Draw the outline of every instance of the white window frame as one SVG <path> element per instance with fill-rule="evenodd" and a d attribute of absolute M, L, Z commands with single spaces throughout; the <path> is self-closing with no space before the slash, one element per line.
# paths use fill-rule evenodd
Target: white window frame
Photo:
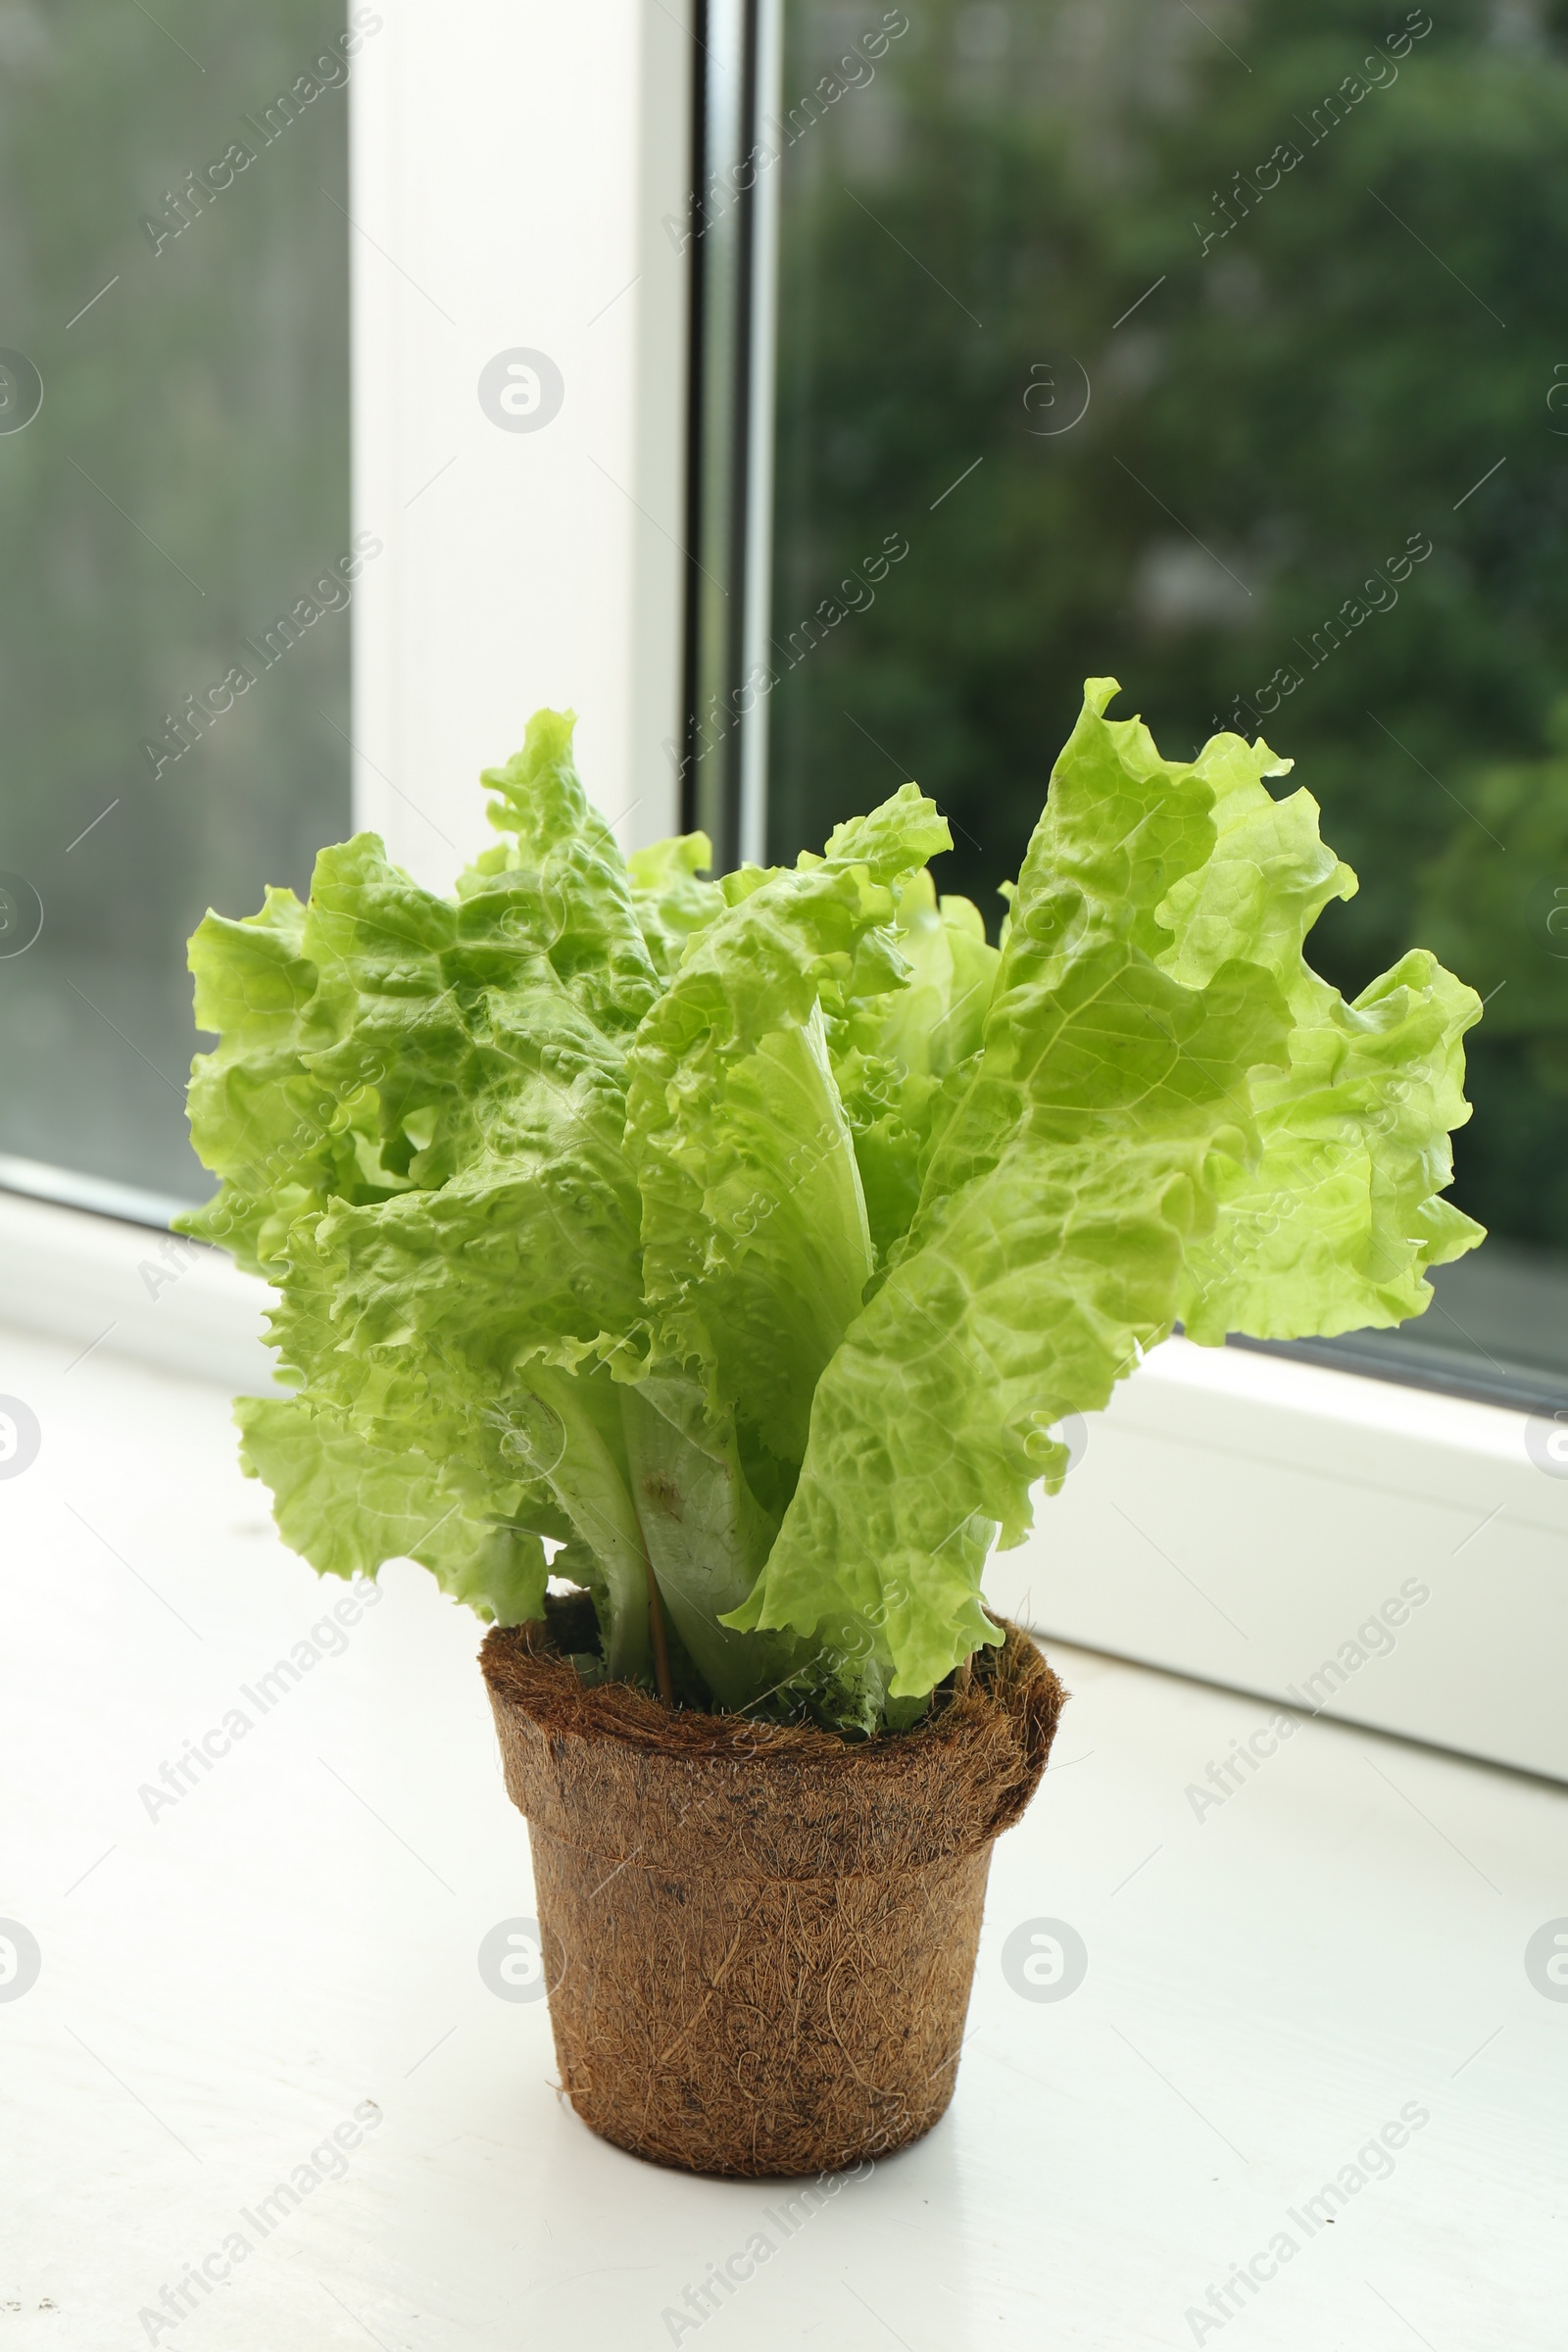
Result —
<path fill-rule="evenodd" d="M 584 782 L 628 848 L 677 829 L 686 398 L 686 262 L 668 229 L 689 204 L 692 0 L 564 11 L 551 0 L 481 0 L 458 22 L 426 0 L 382 0 L 385 30 L 362 52 L 352 89 L 354 522 L 384 542 L 355 600 L 355 812 L 419 879 L 440 887 L 486 837 L 476 771 L 513 751 L 537 704 L 576 707 Z M 1328 1715 L 1568 1780 L 1568 1719 L 1557 1692 L 1568 1626 L 1568 1486 L 1531 1459 L 1524 1413 L 1254 1351 L 1199 1349 L 1177 1339 L 1154 1352 L 1087 1429 L 1087 1447 L 1025 1546 L 991 1563 L 988 1594 L 1049 1635 L 1259 1695 Z M 212 1251 L 187 1251 L 176 1270 L 148 1230 L 35 1200 L 0 1194 L 0 1315 L 55 1336 L 68 1355 L 100 1348 L 240 1388 L 266 1386 L 262 1288 Z M 539 432 L 501 431 L 479 408 L 477 376 L 495 353 L 543 350 L 565 380 L 561 413 Z M 1356 1639 L 1412 1582 L 1427 1592 L 1383 1638 Z"/>
<path fill-rule="evenodd" d="M 684 566 L 686 263 L 678 244 L 688 201 L 690 0 L 564 9 L 548 0 L 485 0 L 457 17 L 426 0 L 382 0 L 387 29 L 363 51 L 351 95 L 355 523 L 385 541 L 385 555 L 367 569 L 355 607 L 355 812 L 421 881 L 442 885 L 488 836 L 476 775 L 517 748 L 526 716 L 540 705 L 579 710 L 578 761 L 587 788 L 628 848 L 678 830 L 677 735 Z M 540 350 L 560 368 L 565 390 L 559 414 L 539 431 L 502 431 L 480 408 L 477 380 L 487 361 L 510 349 Z"/>

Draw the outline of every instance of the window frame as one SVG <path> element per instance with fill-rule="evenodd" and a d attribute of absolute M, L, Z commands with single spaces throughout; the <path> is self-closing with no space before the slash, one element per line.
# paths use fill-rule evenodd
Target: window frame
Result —
<path fill-rule="evenodd" d="M 525 715 L 540 705 L 578 710 L 577 758 L 587 790 L 631 849 L 680 828 L 677 747 L 685 536 L 688 161 L 693 0 L 639 0 L 609 42 L 585 42 L 580 21 L 541 0 L 483 0 L 466 16 L 462 58 L 454 54 L 449 21 L 407 0 L 386 0 L 387 27 L 352 87 L 354 506 L 357 524 L 385 536 L 388 549 L 355 605 L 355 813 L 419 880 L 447 888 L 458 863 L 489 840 L 475 774 L 516 747 Z M 562 369 L 564 403 L 542 431 L 500 431 L 481 409 L 476 382 L 487 360 L 512 348 L 542 350 Z"/>
<path fill-rule="evenodd" d="M 639 0 L 624 40 L 592 46 L 549 0 L 481 1 L 460 57 L 437 15 L 386 0 L 387 27 L 352 83 L 354 519 L 388 543 L 354 605 L 356 813 L 415 874 L 442 886 L 485 836 L 474 769 L 510 750 L 524 712 L 543 702 L 581 706 L 580 755 L 586 785 L 629 848 L 678 829 L 689 743 L 690 528 L 687 504 L 689 297 L 694 143 L 704 30 L 728 6 L 759 60 L 778 56 L 779 0 Z M 1531 1461 L 1524 1411 L 1274 1348 L 1197 1349 L 1178 1340 L 1153 1353 L 1088 1428 L 1089 1451 L 1021 1551 L 998 1555 L 987 1575 L 992 1600 L 1063 1639 L 1281 1702 L 1336 1626 L 1346 1638 L 1399 1575 L 1441 1571 L 1448 1596 L 1402 1640 L 1398 1674 L 1360 1674 L 1324 1713 L 1568 1779 L 1568 1727 L 1553 1702 L 1547 1632 L 1568 1632 L 1568 1580 L 1541 1548 L 1568 1535 L 1568 1489 Z M 100 1347 L 196 1378 L 264 1387 L 263 1286 L 193 1244 L 177 1281 L 159 1282 L 156 1248 L 126 1202 L 29 1199 L 0 1174 L 0 1269 L 6 1321 L 53 1334 L 73 1357 Z M 496 431 L 474 388 L 486 358 L 517 344 L 545 350 L 561 364 L 568 396 L 550 429 L 530 436 Z M 766 708 L 725 764 L 725 818 L 736 846 L 760 847 L 757 742 Z M 1298 1660 L 1275 1641 L 1240 1647 L 1221 1620 L 1238 1592 L 1301 1635 Z M 751 585 L 741 650 L 765 630 L 766 565 L 733 529 Z M 1275 1600 L 1255 1577 L 1283 1546 L 1275 1473 L 1290 1484 L 1289 1554 Z M 488 127 L 514 122 L 516 90 L 527 91 L 522 188 L 514 144 Z M 738 481 L 755 523 L 764 419 Z M 586 156 L 609 159 L 588 203 L 568 202 Z M 1456 1529 L 1452 1555 L 1434 1557 L 1429 1503 Z M 746 321 L 746 371 L 771 359 L 754 316 Z M 748 234 L 771 236 L 767 201 L 752 201 Z M 527 516 L 529 563 L 507 525 Z"/>

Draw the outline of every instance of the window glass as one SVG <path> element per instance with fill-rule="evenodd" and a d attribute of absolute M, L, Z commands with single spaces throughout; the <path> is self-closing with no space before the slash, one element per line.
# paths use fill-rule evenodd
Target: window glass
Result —
<path fill-rule="evenodd" d="M 769 818 L 771 855 L 786 858 L 908 775 L 937 796 L 956 833 L 945 880 L 997 918 L 1088 673 L 1114 672 L 1167 753 L 1181 758 L 1221 727 L 1268 737 L 1322 805 L 1325 835 L 1360 874 L 1359 896 L 1321 917 L 1311 953 L 1349 997 L 1416 943 L 1430 945 L 1488 1001 L 1469 1052 L 1474 1120 L 1457 1138 L 1455 1200 L 1494 1233 L 1484 1251 L 1440 1274 L 1434 1310 L 1373 1348 L 1446 1351 L 1554 1382 L 1568 1369 L 1568 11 L 1541 0 L 1453 0 L 1440 11 L 1334 0 L 906 0 L 898 8 L 789 0 L 780 133 L 781 240 Z M 839 586 L 902 548 L 870 594 Z"/>
<path fill-rule="evenodd" d="M 347 78 L 368 31 L 345 34 L 342 12 L 289 0 L 221 11 L 187 0 L 2 0 L 0 15 L 0 1175 L 26 1184 L 30 1162 L 182 1200 L 211 1189 L 185 1141 L 182 1099 L 194 1039 L 183 942 L 210 903 L 232 914 L 254 910 L 264 882 L 302 886 L 316 846 L 348 828 L 349 636 Z"/>

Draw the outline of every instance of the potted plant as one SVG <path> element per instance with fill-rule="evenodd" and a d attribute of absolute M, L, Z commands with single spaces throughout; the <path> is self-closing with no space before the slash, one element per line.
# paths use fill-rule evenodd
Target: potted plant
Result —
<path fill-rule="evenodd" d="M 704 879 L 710 845 L 697 834 L 623 858 L 573 772 L 569 716 L 538 712 L 520 754 L 486 775 L 499 841 L 441 898 L 415 885 L 368 834 L 320 854 L 307 906 L 280 889 L 244 921 L 208 915 L 190 944 L 198 1022 L 220 1039 L 193 1067 L 191 1131 L 220 1190 L 182 1223 L 277 1286 L 271 1332 L 292 1396 L 239 1401 L 245 1467 L 270 1485 L 283 1538 L 321 1572 L 349 1576 L 411 1555 L 492 1625 L 482 1654 L 511 1793 L 527 1816 L 561 2077 L 580 2116 L 624 2148 L 696 2171 L 781 2174 L 838 2168 L 926 2131 L 952 2096 L 992 1844 L 1037 1786 L 1064 1693 L 1029 1639 L 987 1613 L 980 1589 L 988 1551 L 1027 1534 L 1034 1487 L 1060 1484 L 1063 1417 L 1090 1411 L 1178 1323 L 1199 1344 L 1395 1324 L 1428 1303 L 1427 1269 L 1475 1246 L 1481 1230 L 1444 1200 L 1475 995 L 1417 950 L 1348 1004 L 1302 960 L 1305 933 L 1355 878 L 1321 843 L 1311 797 L 1266 789 L 1288 767 L 1263 745 L 1221 734 L 1191 762 L 1163 760 L 1141 720 L 1105 718 L 1115 681 L 1096 680 L 1061 758 L 996 947 L 971 904 L 936 895 L 927 862 L 951 844 L 944 819 L 911 783 L 791 867 Z"/>

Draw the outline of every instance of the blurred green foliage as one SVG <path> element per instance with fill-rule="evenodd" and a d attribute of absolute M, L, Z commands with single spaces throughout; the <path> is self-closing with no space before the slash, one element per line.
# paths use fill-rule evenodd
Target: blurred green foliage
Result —
<path fill-rule="evenodd" d="M 156 777 L 143 748 L 185 695 L 200 695 L 348 543 L 347 93 L 326 86 L 272 137 L 241 124 L 297 84 L 344 24 L 320 0 L 269 0 L 246 11 L 161 0 L 151 15 L 121 0 L 5 0 L 0 7 L 0 344 L 25 353 L 44 377 L 43 408 L 25 430 L 0 434 L 0 528 L 9 559 L 0 577 L 0 866 L 23 872 L 44 901 L 44 929 L 35 948 L 0 963 L 0 1150 L 196 1198 L 211 1188 L 184 1142 L 181 1097 L 193 1043 L 183 942 L 209 904 L 254 906 L 265 882 L 305 884 L 315 849 L 348 826 L 349 620 L 330 612 L 186 755 Z M 183 226 L 165 198 L 241 139 L 256 159 Z M 144 219 L 170 230 L 156 249 Z"/>
<path fill-rule="evenodd" d="M 1436 12 L 1320 0 L 1185 10 L 1178 0 L 1014 0 L 1004 7 L 910 0 L 910 32 L 784 159 L 775 628 L 777 644 L 891 528 L 912 549 L 876 596 L 782 675 L 772 697 L 772 855 L 786 855 L 912 774 L 951 814 L 956 846 L 942 879 L 999 914 L 996 887 L 1014 872 L 1088 673 L 1112 671 L 1172 752 L 1230 724 L 1268 736 L 1323 806 L 1325 835 L 1361 875 L 1360 896 L 1326 915 L 1313 941 L 1319 967 L 1350 995 L 1412 944 L 1429 943 L 1493 1004 L 1471 1043 L 1474 1121 L 1458 1138 L 1457 1201 L 1504 1235 L 1562 1246 L 1568 1222 L 1568 943 L 1547 921 L 1568 900 L 1568 758 L 1556 712 L 1568 681 L 1568 416 L 1547 405 L 1568 374 L 1568 9 L 1517 0 L 1457 0 Z M 793 0 L 785 104 L 809 88 L 877 12 Z M 1402 577 L 1383 566 L 1415 539 L 1433 551 Z"/>

